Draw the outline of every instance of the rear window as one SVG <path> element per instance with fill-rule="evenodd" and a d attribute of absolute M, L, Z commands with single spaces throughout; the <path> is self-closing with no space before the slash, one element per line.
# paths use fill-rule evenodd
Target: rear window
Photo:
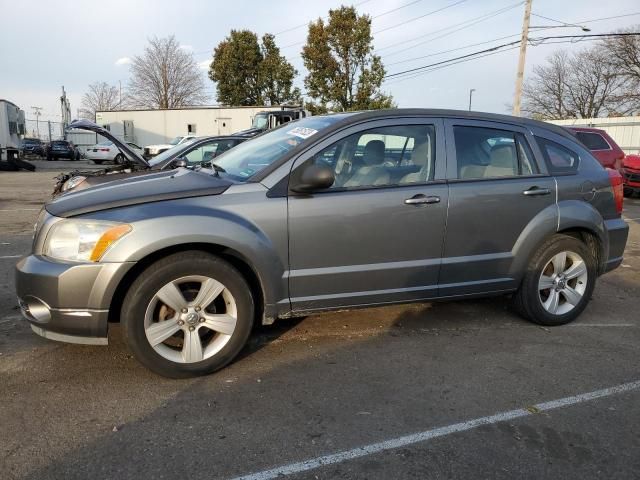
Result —
<path fill-rule="evenodd" d="M 611 148 L 607 142 L 601 134 L 595 133 L 583 132 L 579 131 L 575 133 L 577 137 L 589 150 L 610 150 Z"/>
<path fill-rule="evenodd" d="M 579 156 L 571 150 L 557 143 L 547 139 L 536 137 L 536 139 L 541 149 L 549 170 L 551 174 L 572 174 L 577 172 L 579 161 Z"/>
<path fill-rule="evenodd" d="M 66 146 L 69 144 L 65 141 L 54 141 L 50 143 L 55 146 Z"/>

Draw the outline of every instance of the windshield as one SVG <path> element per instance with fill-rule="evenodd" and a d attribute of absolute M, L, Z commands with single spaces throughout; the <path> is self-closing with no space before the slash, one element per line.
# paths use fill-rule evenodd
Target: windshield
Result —
<path fill-rule="evenodd" d="M 97 146 L 109 146 L 113 145 L 113 142 L 109 141 L 105 141 L 97 144 Z"/>
<path fill-rule="evenodd" d="M 245 181 L 250 177 L 284 157 L 289 151 L 321 131 L 341 120 L 350 114 L 339 114 L 330 116 L 310 117 L 297 121 L 288 123 L 281 127 L 247 141 L 229 150 L 215 159 L 214 163 L 224 169 L 228 175 L 236 180 Z"/>
<path fill-rule="evenodd" d="M 193 138 L 181 144 L 177 147 L 172 148 L 161 153 L 149 161 L 150 166 L 154 166 L 160 164 L 169 159 L 176 158 L 183 152 L 191 146 L 197 139 Z"/>
<path fill-rule="evenodd" d="M 266 113 L 260 113 L 255 116 L 253 121 L 252 128 L 262 129 L 266 129 L 267 128 L 268 120 L 268 114 Z"/>
<path fill-rule="evenodd" d="M 185 137 L 180 136 L 176 137 L 168 143 L 171 145 L 177 145 L 181 142 L 180 141 Z"/>

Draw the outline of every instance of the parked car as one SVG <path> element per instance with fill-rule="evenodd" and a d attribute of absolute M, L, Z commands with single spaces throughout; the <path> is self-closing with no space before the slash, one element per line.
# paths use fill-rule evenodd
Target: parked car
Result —
<path fill-rule="evenodd" d="M 578 139 L 588 148 L 596 159 L 606 168 L 611 168 L 616 170 L 620 170 L 625 155 L 623 151 L 609 135 L 603 130 L 595 128 L 581 127 L 569 127 L 575 134 Z"/>
<path fill-rule="evenodd" d="M 80 160 L 80 152 L 73 143 L 73 142 L 65 140 L 57 140 L 51 142 L 47 145 L 46 152 L 46 156 L 48 161 L 55 160 L 62 158 L 66 158 L 70 160 Z"/>
<path fill-rule="evenodd" d="M 41 157 L 45 156 L 45 151 L 43 143 L 40 139 L 36 138 L 24 138 L 22 141 L 22 154 L 25 156 L 32 155 Z"/>
<path fill-rule="evenodd" d="M 100 148 L 109 149 L 109 154 L 116 159 L 117 166 L 100 170 L 74 171 L 59 175 L 54 190 L 54 196 L 64 193 L 81 190 L 97 185 L 120 180 L 125 177 L 143 175 L 166 169 L 172 169 L 178 166 L 190 168 L 195 168 L 203 164 L 210 166 L 212 160 L 229 149 L 246 140 L 245 138 L 227 136 L 195 138 L 157 156 L 150 161 L 144 159 L 136 145 L 129 142 L 124 142 L 115 137 L 108 131 L 92 122 L 85 120 L 78 120 L 71 123 L 71 128 L 90 131 L 99 134 L 108 139 L 109 146 Z M 88 156 L 97 155 L 91 148 Z"/>
<path fill-rule="evenodd" d="M 109 322 L 122 321 L 125 339 L 137 359 L 156 373 L 174 378 L 208 374 L 228 364 L 243 348 L 255 322 L 270 324 L 277 318 L 307 315 L 314 312 L 395 303 L 509 294 L 517 313 L 540 325 L 561 325 L 576 319 L 589 303 L 598 277 L 620 265 L 629 230 L 622 218 L 622 178 L 615 170 L 605 170 L 574 136 L 561 127 L 524 118 L 446 110 L 396 109 L 303 118 L 241 144 L 218 157 L 210 169 L 175 169 L 113 182 L 78 194 L 62 195 L 46 204 L 37 221 L 32 253 L 17 263 L 16 289 L 22 311 L 36 333 L 53 340 L 106 345 Z"/>
<path fill-rule="evenodd" d="M 628 197 L 632 196 L 635 193 L 640 195 L 640 155 L 635 155 L 631 154 L 625 156 L 625 157 L 621 171 L 624 181 L 624 195 Z"/>
<path fill-rule="evenodd" d="M 149 159 L 174 147 L 182 144 L 189 141 L 194 138 L 197 138 L 193 135 L 189 135 L 185 136 L 178 136 L 173 139 L 167 144 L 161 144 L 149 145 L 145 146 L 144 151 L 144 158 Z"/>
<path fill-rule="evenodd" d="M 85 152 L 85 157 L 90 160 L 91 160 L 96 164 L 101 164 L 105 162 L 112 162 L 116 164 L 121 164 L 125 162 L 125 156 L 121 153 L 119 148 L 111 140 L 107 140 L 87 148 Z M 134 143 L 130 142 L 125 142 L 128 147 L 142 157 L 143 149 Z"/>

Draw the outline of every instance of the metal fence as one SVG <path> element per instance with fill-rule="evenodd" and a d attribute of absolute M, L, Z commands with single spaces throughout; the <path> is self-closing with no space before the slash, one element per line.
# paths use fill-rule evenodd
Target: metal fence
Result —
<path fill-rule="evenodd" d="M 35 119 L 25 119 L 25 137 L 34 138 L 38 138 L 44 141 L 49 141 L 63 138 L 64 134 L 63 124 L 61 122 L 37 120 Z"/>

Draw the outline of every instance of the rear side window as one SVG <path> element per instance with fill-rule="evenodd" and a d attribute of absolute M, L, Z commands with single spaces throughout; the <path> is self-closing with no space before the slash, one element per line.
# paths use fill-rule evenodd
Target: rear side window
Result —
<path fill-rule="evenodd" d="M 524 137 L 519 133 L 506 130 L 479 127 L 455 126 L 454 133 L 458 173 L 458 179 L 469 179 L 495 178 L 537 174 L 538 170 L 532 153 Z"/>
<path fill-rule="evenodd" d="M 539 145 L 551 174 L 569 174 L 576 173 L 579 165 L 579 156 L 571 150 L 557 143 L 547 139 L 536 137 L 537 141 Z"/>
<path fill-rule="evenodd" d="M 609 150 L 612 148 L 605 139 L 601 135 L 597 133 L 593 133 L 577 131 L 576 134 L 577 138 L 590 150 Z"/>

